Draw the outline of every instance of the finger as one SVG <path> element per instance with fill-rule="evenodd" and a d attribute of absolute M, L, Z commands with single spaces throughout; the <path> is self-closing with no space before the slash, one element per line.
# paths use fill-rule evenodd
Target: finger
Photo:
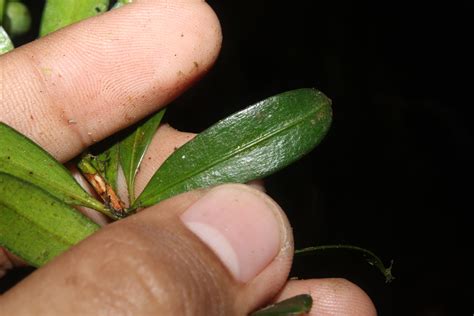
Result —
<path fill-rule="evenodd" d="M 4 276 L 7 272 L 7 271 L 13 267 L 13 264 L 9 254 L 2 248 L 0 246 L 0 278 Z"/>
<path fill-rule="evenodd" d="M 344 279 L 338 279 L 334 278 L 332 279 L 293 280 L 287 283 L 282 291 L 274 301 L 277 302 L 301 294 L 310 294 L 313 299 L 313 306 L 308 316 L 362 316 L 374 316 L 378 314 L 371 300 L 365 292 L 356 285 Z"/>
<path fill-rule="evenodd" d="M 27 264 L 18 257 L 10 253 L 4 249 L 5 248 L 0 247 L 0 280 L 11 268 L 16 267 L 26 266 Z"/>
<path fill-rule="evenodd" d="M 0 298 L 0 305 L 4 314 L 34 314 L 63 315 L 75 314 L 188 315 L 245 315 L 274 296 L 285 283 L 290 266 L 293 249 L 291 230 L 283 212 L 274 202 L 261 192 L 244 185 L 223 185 L 208 191 L 198 191 L 187 193 L 165 201 L 140 213 L 106 227 L 30 276 Z"/>
<path fill-rule="evenodd" d="M 221 38 L 219 23 L 214 13 L 205 2 L 198 0 L 176 1 L 138 0 L 124 7 L 78 23 L 14 50 L 0 58 L 0 98 L 0 121 L 7 123 L 32 138 L 61 161 L 66 161 L 76 155 L 91 144 L 108 136 L 170 102 L 208 70 L 215 60 L 220 48 Z"/>

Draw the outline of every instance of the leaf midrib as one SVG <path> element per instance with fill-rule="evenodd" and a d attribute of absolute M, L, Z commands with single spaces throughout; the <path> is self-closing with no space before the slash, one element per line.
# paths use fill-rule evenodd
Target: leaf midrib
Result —
<path fill-rule="evenodd" d="M 263 135 L 253 142 L 241 147 L 236 150 L 232 151 L 227 155 L 222 156 L 222 158 L 213 161 L 201 168 L 197 169 L 189 174 L 189 176 L 180 179 L 169 185 L 160 191 L 157 195 L 161 195 L 187 179 L 193 178 L 196 175 L 204 171 L 209 169 L 214 166 L 219 164 L 227 159 L 255 146 L 260 143 L 265 141 L 272 137 L 281 133 L 297 125 L 301 122 L 305 120 L 312 115 L 320 110 L 324 105 L 321 105 L 313 111 L 308 112 L 308 114 L 285 125 L 280 129 L 275 130 Z M 146 204 L 144 201 L 140 204 Z M 241 145 L 237 145 L 238 148 Z M 136 201 L 139 201 L 139 197 Z"/>
<path fill-rule="evenodd" d="M 59 185 L 56 181 L 46 181 L 41 177 L 36 177 L 34 173 L 31 177 L 40 181 L 51 187 L 56 190 L 62 193 L 66 196 L 71 198 L 71 199 L 75 201 L 80 202 L 87 204 L 87 206 L 98 206 L 95 204 L 98 204 L 103 205 L 99 202 L 95 203 L 95 200 L 91 197 L 90 199 L 86 199 L 85 197 L 70 193 L 70 191 L 65 190 L 61 188 L 63 186 Z M 9 162 L 10 164 L 19 168 L 20 169 L 25 170 L 29 171 L 20 164 L 16 163 L 10 159 Z M 11 173 L 6 170 L 2 170 L 4 171 L 0 171 L 13 176 L 17 177 L 17 176 Z M 25 178 L 23 181 L 28 182 Z M 0 159 L 2 158 L 0 155 Z M 80 186 L 78 187 L 82 189 Z M 73 181 L 75 181 L 74 178 Z"/>

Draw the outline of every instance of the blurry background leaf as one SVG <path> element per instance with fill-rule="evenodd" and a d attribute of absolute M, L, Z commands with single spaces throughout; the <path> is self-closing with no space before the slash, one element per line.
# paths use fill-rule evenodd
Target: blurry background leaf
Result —
<path fill-rule="evenodd" d="M 172 196 L 195 189 L 230 182 L 245 182 L 266 176 L 288 165 L 313 149 L 325 136 L 331 124 L 331 101 L 322 93 L 314 89 L 298 89 L 271 97 L 220 121 L 174 152 L 163 164 L 155 174 L 132 207 L 144 207 L 152 205 Z"/>
<path fill-rule="evenodd" d="M 307 294 L 301 294 L 303 295 L 298 295 L 280 302 L 274 304 L 264 308 L 260 310 L 250 314 L 250 316 L 294 316 L 303 315 L 309 313 L 311 309 L 312 305 L 312 297 Z"/>
<path fill-rule="evenodd" d="M 149 145 L 160 123 L 165 112 L 165 108 L 155 114 L 144 122 L 144 123 L 138 126 L 135 131 L 126 138 L 120 143 L 120 161 L 125 177 L 128 189 L 130 204 L 134 203 L 135 197 L 134 188 L 135 190 L 135 179 L 142 160 Z"/>
<path fill-rule="evenodd" d="M 36 185 L 67 204 L 76 205 L 81 205 L 93 208 L 97 210 L 104 210 L 104 205 L 87 194 L 75 180 L 67 169 L 39 146 L 12 128 L 0 122 L 0 172 L 8 173 L 25 181 Z"/>
<path fill-rule="evenodd" d="M 3 24 L 4 13 L 6 8 L 6 1 L 8 0 L 0 0 L 0 26 L 4 25 Z"/>
<path fill-rule="evenodd" d="M 109 0 L 47 0 L 43 13 L 40 29 L 40 36 L 44 36 L 61 28 L 84 19 L 97 15 L 108 10 L 109 4 Z"/>
<path fill-rule="evenodd" d="M 72 246 L 99 229 L 98 225 L 94 223 L 75 209 L 67 205 L 41 189 L 10 175 L 0 172 L 0 246 L 4 247 L 30 264 L 37 267 L 46 263 Z"/>
<path fill-rule="evenodd" d="M 27 6 L 23 3 L 19 1 L 13 1 L 9 0 L 11 1 L 6 1 L 6 4 L 4 8 L 3 25 L 5 29 L 12 38 L 23 35 L 29 31 L 31 24 L 31 16 Z M 1 7 L 1 1 L 0 4 Z"/>

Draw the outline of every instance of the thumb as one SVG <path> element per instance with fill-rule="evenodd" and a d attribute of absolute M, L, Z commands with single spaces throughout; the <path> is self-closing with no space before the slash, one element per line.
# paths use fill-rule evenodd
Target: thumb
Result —
<path fill-rule="evenodd" d="M 291 264 L 293 249 L 291 230 L 284 214 L 277 204 L 261 192 L 244 185 L 231 184 L 217 187 L 211 190 L 190 192 L 165 201 L 140 213 L 106 227 L 34 273 L 0 298 L 0 314 L 68 314 L 195 315 L 241 315 L 249 313 L 277 294 L 286 281 Z"/>

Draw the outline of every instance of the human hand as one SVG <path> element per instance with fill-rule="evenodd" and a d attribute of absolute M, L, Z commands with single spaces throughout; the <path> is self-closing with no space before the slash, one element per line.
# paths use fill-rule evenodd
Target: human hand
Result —
<path fill-rule="evenodd" d="M 243 185 L 225 185 L 212 189 L 186 193 L 165 201 L 140 213 L 110 225 L 35 272 L 0 298 L 0 314 L 111 314 L 244 315 L 267 303 L 302 293 L 312 293 L 314 301 L 313 315 L 375 315 L 375 309 L 364 291 L 347 281 L 336 279 L 287 281 L 293 255 L 293 245 L 291 228 L 282 210 L 268 197 L 259 191 Z M 211 9 L 202 1 L 183 0 L 171 1 L 136 0 L 133 4 L 72 26 L 17 49 L 0 58 L 1 89 L 0 120 L 14 127 L 34 140 L 59 160 L 65 162 L 92 144 L 122 129 L 168 103 L 203 75 L 212 65 L 220 49 L 221 35 L 218 21 Z M 155 136 L 137 178 L 137 192 L 141 191 L 157 168 L 174 149 L 189 140 L 194 135 L 176 131 L 164 125 Z"/>

